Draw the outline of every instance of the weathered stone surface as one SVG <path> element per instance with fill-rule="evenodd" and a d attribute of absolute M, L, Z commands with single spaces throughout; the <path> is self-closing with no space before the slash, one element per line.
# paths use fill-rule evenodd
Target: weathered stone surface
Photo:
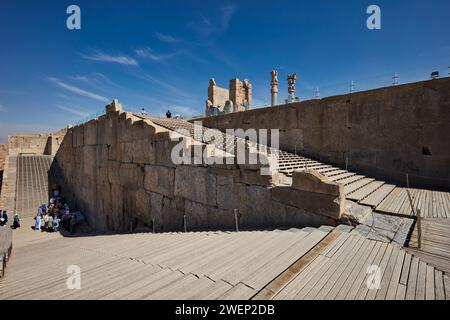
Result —
<path fill-rule="evenodd" d="M 271 175 L 263 175 L 260 170 L 256 171 L 252 170 L 245 170 L 241 169 L 240 172 L 239 179 L 237 179 L 238 182 L 250 185 L 254 185 L 267 186 L 279 184 L 280 180 L 280 174 L 277 172 L 275 172 Z"/>
<path fill-rule="evenodd" d="M 400 86 L 388 87 L 367 91 L 277 106 L 276 108 L 262 108 L 243 113 L 234 113 L 200 119 L 206 127 L 224 130 L 228 128 L 238 128 L 244 126 L 257 129 L 280 128 L 280 147 L 284 150 L 294 152 L 295 149 L 305 155 L 344 167 L 346 158 L 349 158 L 350 169 L 358 171 L 362 174 L 393 183 L 404 184 L 405 174 L 414 172 L 415 176 L 414 183 L 415 187 L 432 188 L 450 190 L 450 181 L 447 176 L 450 165 L 450 154 L 449 149 L 450 131 L 446 129 L 450 120 L 450 77 L 435 80 L 418 82 Z M 431 155 L 424 154 L 423 147 L 431 151 Z"/>
<path fill-rule="evenodd" d="M 233 201 L 234 187 L 234 180 L 233 176 L 229 176 L 217 175 L 217 203 L 218 207 L 222 209 L 233 210 L 235 209 L 235 205 Z"/>
<path fill-rule="evenodd" d="M 185 218 L 188 230 L 203 229 L 235 229 L 235 209 L 240 228 L 265 228 L 328 224 L 332 225 L 339 213 L 339 197 L 332 193 L 309 192 L 289 187 L 281 190 L 271 187 L 279 182 L 278 175 L 266 176 L 260 174 L 261 165 L 246 167 L 234 164 L 212 165 L 179 165 L 172 162 L 171 156 L 172 148 L 180 142 L 174 139 L 178 135 L 124 113 L 111 112 L 99 120 L 95 120 L 86 127 L 82 126 L 69 132 L 56 157 L 61 163 L 62 179 L 74 207 L 85 212 L 93 226 L 100 230 L 132 230 L 138 226 L 152 227 L 157 231 L 183 230 Z M 320 184 L 316 185 L 304 181 L 293 184 L 307 190 L 330 192 Z"/>
<path fill-rule="evenodd" d="M 147 191 L 155 192 L 171 198 L 174 194 L 175 172 L 174 168 L 160 166 L 150 165 L 146 165 L 145 168 L 145 177 L 144 186 Z"/>
<path fill-rule="evenodd" d="M 187 228 L 190 230 L 195 229 L 205 229 L 209 227 L 208 220 L 208 208 L 206 205 L 188 200 L 185 200 L 185 211 Z"/>
<path fill-rule="evenodd" d="M 97 121 L 93 120 L 90 121 L 83 125 L 84 131 L 84 144 L 87 145 L 96 145 L 97 143 L 97 138 L 98 132 L 97 125 Z"/>
<path fill-rule="evenodd" d="M 123 111 L 123 107 L 122 106 L 117 99 L 114 99 L 111 104 L 107 105 L 106 108 L 107 113 L 112 113 L 121 112 Z"/>
<path fill-rule="evenodd" d="M 108 161 L 107 163 L 108 179 L 110 183 L 119 184 L 120 182 L 120 164 L 122 163 L 115 161 Z"/>
<path fill-rule="evenodd" d="M 293 175 L 292 188 L 307 192 L 327 194 L 337 196 L 341 195 L 343 191 L 343 185 L 339 184 L 332 181 L 327 177 L 314 170 L 309 169 L 307 170 L 294 170 Z"/>
<path fill-rule="evenodd" d="M 284 186 L 271 188 L 272 199 L 279 202 L 304 210 L 308 212 L 329 217 L 338 220 L 340 217 L 342 212 L 340 203 L 338 198 L 333 195 L 329 195 L 321 193 L 315 193 L 303 191 Z"/>
<path fill-rule="evenodd" d="M 175 194 L 190 200 L 213 206 L 217 206 L 216 188 L 216 176 L 208 173 L 207 168 L 187 166 L 181 165 L 176 168 L 175 175 Z"/>

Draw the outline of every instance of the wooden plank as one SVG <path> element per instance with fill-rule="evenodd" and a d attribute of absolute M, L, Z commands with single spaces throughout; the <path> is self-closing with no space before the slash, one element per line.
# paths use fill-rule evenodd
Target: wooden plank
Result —
<path fill-rule="evenodd" d="M 444 282 L 445 294 L 445 298 L 446 300 L 450 300 L 450 277 L 446 274 L 444 274 Z"/>
<path fill-rule="evenodd" d="M 396 296 L 398 285 L 400 284 L 400 280 L 405 260 L 406 253 L 404 250 L 400 250 L 400 252 L 397 258 L 396 264 L 391 279 L 388 290 L 387 289 L 386 299 L 389 300 L 394 300 Z"/>
<path fill-rule="evenodd" d="M 426 267 L 426 284 L 425 299 L 428 300 L 435 300 L 435 285 L 434 268 L 428 265 Z"/>
<path fill-rule="evenodd" d="M 376 207 L 376 211 L 377 210 L 382 212 L 385 207 L 390 204 L 397 195 L 399 191 L 398 190 L 395 186 L 391 185 L 383 185 L 378 191 L 371 195 L 366 199 L 365 199 L 360 203 L 363 204 L 370 205 Z"/>
<path fill-rule="evenodd" d="M 253 298 L 253 300 L 268 300 L 272 298 L 285 287 L 298 275 L 313 261 L 334 241 L 338 238 L 341 232 L 334 230 L 329 234 L 317 245 L 309 252 L 298 260 L 291 266 L 279 276 L 274 279 Z"/>
<path fill-rule="evenodd" d="M 379 181 L 374 181 L 358 190 L 355 191 L 346 196 L 346 198 L 352 200 L 359 201 L 365 198 L 374 192 L 381 187 L 384 183 L 385 182 Z"/>
<path fill-rule="evenodd" d="M 381 203 L 379 207 L 377 207 L 377 210 L 390 213 L 392 212 L 392 208 L 398 203 L 399 198 L 401 195 L 401 188 L 395 188 L 391 194 Z"/>
<path fill-rule="evenodd" d="M 362 265 L 363 265 L 367 258 L 373 250 L 374 246 L 375 248 L 376 241 L 371 241 L 367 240 L 357 254 L 355 254 L 352 260 L 348 266 L 340 276 L 326 295 L 323 299 L 330 300 L 335 299 L 336 296 L 346 283 L 351 283 L 356 276 L 356 275 L 352 277 L 352 275 L 360 270 Z"/>
<path fill-rule="evenodd" d="M 380 287 L 375 289 L 371 289 L 367 288 L 367 292 L 365 295 L 364 299 L 367 300 L 373 300 L 375 299 L 378 292 L 382 289 L 384 277 L 385 278 L 387 279 L 384 284 L 386 287 L 390 279 L 388 275 L 386 278 L 386 271 L 392 270 L 388 267 L 388 266 L 392 256 L 395 253 L 394 250 L 398 250 L 398 248 L 391 245 L 389 245 L 383 258 L 380 264 L 379 265 L 381 279 Z M 397 257 L 396 255 L 394 261 L 395 261 Z"/>
<path fill-rule="evenodd" d="M 310 263 L 306 268 L 301 271 L 299 275 L 295 278 L 272 298 L 276 300 L 281 300 L 294 299 L 297 295 L 309 282 L 316 274 L 322 272 L 322 268 L 326 268 L 327 262 L 331 259 L 321 255 L 320 255 Z"/>
<path fill-rule="evenodd" d="M 426 287 L 426 270 L 427 266 L 425 262 L 421 261 L 419 261 L 419 268 L 417 280 L 416 293 L 415 299 L 418 300 L 423 300 L 425 299 Z"/>
<path fill-rule="evenodd" d="M 360 285 L 356 297 L 357 300 L 364 300 L 366 296 L 369 289 L 367 283 L 369 275 L 367 272 L 367 269 L 363 271 L 365 271 L 364 280 Z M 386 244 L 385 243 L 384 250 L 380 250 L 374 260 L 371 266 L 380 266 L 381 262 L 383 258 L 386 254 L 391 254 L 392 247 L 390 245 Z"/>
<path fill-rule="evenodd" d="M 228 291 L 219 298 L 221 300 L 247 300 L 251 298 L 255 293 L 255 290 L 241 283 L 239 283 L 239 284 Z"/>
<path fill-rule="evenodd" d="M 393 284 L 391 284 L 391 281 L 395 275 L 394 274 L 396 271 L 399 277 L 401 269 L 403 262 L 402 256 L 403 258 L 404 251 L 398 248 L 399 247 L 394 247 L 389 261 L 386 265 L 383 272 L 381 281 L 380 288 L 375 294 L 375 300 L 385 300 L 389 289 L 391 285 L 397 287 L 397 281 Z"/>
<path fill-rule="evenodd" d="M 436 300 L 445 300 L 445 292 L 444 285 L 443 272 L 435 269 L 435 294 Z"/>
<path fill-rule="evenodd" d="M 344 183 L 342 184 L 347 185 L 362 179 L 366 177 L 362 175 L 356 175 L 354 176 L 340 180 L 339 183 Z"/>
<path fill-rule="evenodd" d="M 413 256 L 411 261 L 411 265 L 409 274 L 408 278 L 407 289 L 405 299 L 408 300 L 414 300 L 416 295 L 416 290 L 417 278 L 419 266 L 419 259 L 414 256 Z"/>
<path fill-rule="evenodd" d="M 365 186 L 374 181 L 374 179 L 370 178 L 364 178 L 353 183 L 349 184 L 344 187 L 344 193 L 347 195 Z"/>
<path fill-rule="evenodd" d="M 313 299 L 317 293 L 323 286 L 326 281 L 331 275 L 332 271 L 338 266 L 360 241 L 362 237 L 351 237 L 351 241 L 335 254 L 333 258 L 328 261 L 326 266 L 322 270 L 323 272 L 316 274 L 302 290 L 297 294 L 295 298 L 296 300 Z"/>
<path fill-rule="evenodd" d="M 318 244 L 328 234 L 319 230 L 315 230 L 306 237 L 305 236 L 305 241 L 300 242 L 299 245 L 290 248 L 277 257 L 272 261 L 267 263 L 261 268 L 256 271 L 249 279 L 245 279 L 245 283 L 255 289 L 259 290 L 271 280 L 278 276 L 297 260 L 308 252 Z"/>
<path fill-rule="evenodd" d="M 344 173 L 332 176 L 330 179 L 335 182 L 341 182 L 337 180 L 339 180 L 351 177 L 356 175 L 356 173 L 348 172 L 346 172 Z"/>
<path fill-rule="evenodd" d="M 323 285 L 315 286 L 308 294 L 305 298 L 312 298 L 315 300 L 323 300 L 328 293 L 339 278 L 343 278 L 342 274 L 345 273 L 345 270 L 350 269 L 353 261 L 355 264 L 360 255 L 360 252 L 364 252 L 368 245 L 369 241 L 365 241 L 365 240 L 362 236 L 359 241 L 353 248 L 340 262 L 336 262 L 328 272 L 322 277 L 321 281 Z"/>

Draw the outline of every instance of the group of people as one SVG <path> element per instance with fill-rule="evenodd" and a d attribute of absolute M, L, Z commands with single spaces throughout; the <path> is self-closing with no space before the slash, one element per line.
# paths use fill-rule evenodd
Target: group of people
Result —
<path fill-rule="evenodd" d="M 83 215 L 79 212 L 71 212 L 67 203 L 64 198 L 60 197 L 55 198 L 51 198 L 49 206 L 43 204 L 39 207 L 38 212 L 35 218 L 35 225 L 34 229 L 37 231 L 43 231 L 50 232 L 57 231 L 61 228 L 71 233 L 75 233 L 77 225 L 85 220 Z"/>
<path fill-rule="evenodd" d="M 6 225 L 8 221 L 8 216 L 7 212 L 3 210 L 2 212 L 0 209 L 0 227 L 6 226 Z M 20 219 L 18 213 L 15 213 L 13 219 L 13 223 L 11 226 L 12 229 L 20 228 Z"/>
<path fill-rule="evenodd" d="M 61 194 L 57 190 L 53 192 L 53 197 L 49 200 L 49 205 L 43 204 L 39 207 L 35 220 L 34 231 L 43 231 L 50 232 L 57 231 L 61 228 L 75 234 L 77 225 L 85 221 L 85 218 L 83 214 L 79 212 L 71 212 L 68 204 L 65 198 L 59 195 Z"/>

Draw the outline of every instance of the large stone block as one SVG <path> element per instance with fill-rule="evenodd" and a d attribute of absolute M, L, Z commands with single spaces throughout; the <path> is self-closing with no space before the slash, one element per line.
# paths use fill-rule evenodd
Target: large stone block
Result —
<path fill-rule="evenodd" d="M 279 184 L 280 180 L 280 174 L 276 171 L 274 171 L 272 175 L 265 175 L 267 174 L 262 175 L 261 170 L 254 171 L 256 170 L 248 170 L 242 169 L 241 168 L 239 178 L 235 180 L 237 181 L 245 184 L 252 185 L 269 186 Z"/>
<path fill-rule="evenodd" d="M 333 182 L 332 180 L 316 171 L 311 169 L 306 170 L 294 170 L 292 177 L 292 188 L 303 191 L 314 193 L 319 193 L 332 195 L 336 196 L 340 196 L 343 192 L 343 185 L 338 183 Z"/>
<path fill-rule="evenodd" d="M 217 203 L 218 207 L 222 209 L 231 210 L 235 209 L 233 198 L 234 190 L 234 176 L 229 176 L 217 175 Z"/>
<path fill-rule="evenodd" d="M 196 202 L 198 202 L 212 206 L 217 206 L 216 188 L 216 176 L 208 173 L 208 169 L 206 168 L 190 166 L 181 166 L 176 167 L 175 176 L 175 194 Z"/>
<path fill-rule="evenodd" d="M 84 131 L 84 144 L 87 145 L 95 145 L 98 143 L 97 140 L 97 129 L 98 131 L 97 124 L 97 120 L 91 120 L 83 125 Z"/>
<path fill-rule="evenodd" d="M 153 226 L 154 224 L 155 230 L 162 230 L 163 228 L 163 202 L 164 196 L 160 194 L 151 192 L 148 192 L 149 196 L 151 213 L 151 222 Z"/>
<path fill-rule="evenodd" d="M 200 229 L 204 229 L 208 228 L 208 206 L 197 202 L 189 201 L 191 200 L 185 200 L 185 206 L 186 224 L 188 229 L 191 230 Z"/>
<path fill-rule="evenodd" d="M 177 205 L 176 200 L 165 197 L 163 199 L 162 215 L 163 225 L 164 230 L 183 230 L 184 222 L 184 212 L 177 209 Z"/>
<path fill-rule="evenodd" d="M 116 113 L 124 111 L 122 106 L 117 99 L 114 99 L 110 104 L 105 107 L 107 113 Z"/>
<path fill-rule="evenodd" d="M 344 208 L 343 201 L 342 202 L 338 196 L 321 193 L 316 193 L 298 190 L 290 187 L 279 186 L 271 189 L 271 195 L 273 200 L 291 206 L 298 208 L 310 213 L 329 217 L 333 219 L 338 220 L 343 212 Z"/>
<path fill-rule="evenodd" d="M 107 163 L 108 177 L 109 183 L 114 184 L 120 184 L 120 162 L 114 161 L 108 161 Z"/>
<path fill-rule="evenodd" d="M 129 163 L 121 163 L 120 168 L 120 182 L 123 187 L 128 188 L 134 189 L 143 188 L 144 184 L 145 171 L 144 167 L 135 164 Z"/>
<path fill-rule="evenodd" d="M 175 173 L 175 169 L 173 168 L 153 165 L 145 165 L 145 175 L 144 188 L 148 191 L 159 193 L 167 197 L 173 197 L 174 193 Z"/>
<path fill-rule="evenodd" d="M 139 164 L 155 164 L 156 162 L 156 154 L 154 145 L 151 139 L 141 139 L 143 140 L 138 140 L 133 142 L 132 145 L 132 162 Z"/>

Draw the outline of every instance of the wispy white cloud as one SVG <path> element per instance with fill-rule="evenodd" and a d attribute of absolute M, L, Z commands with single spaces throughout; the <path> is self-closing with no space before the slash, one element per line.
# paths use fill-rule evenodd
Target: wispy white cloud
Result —
<path fill-rule="evenodd" d="M 121 86 L 111 80 L 110 78 L 103 74 L 99 72 L 95 72 L 87 75 L 76 75 L 70 78 L 72 79 L 86 84 L 90 86 L 98 89 L 103 90 L 108 86 L 113 86 L 118 88 L 122 88 Z"/>
<path fill-rule="evenodd" d="M 229 4 L 219 8 L 219 9 L 215 15 L 211 17 L 210 15 L 206 16 L 202 15 L 200 18 L 195 20 L 188 23 L 188 27 L 192 28 L 198 35 L 208 38 L 212 36 L 219 36 L 226 32 L 228 29 L 231 21 L 236 12 L 237 7 L 233 4 Z"/>
<path fill-rule="evenodd" d="M 53 77 L 49 77 L 48 79 L 56 85 L 67 90 L 76 94 L 80 95 L 96 100 L 104 102 L 109 102 L 110 99 L 109 99 L 105 97 L 80 88 L 66 83 L 58 79 Z"/>
<path fill-rule="evenodd" d="M 4 106 L 1 104 L 0 105 L 0 112 L 4 112 L 6 110 Z"/>
<path fill-rule="evenodd" d="M 165 89 L 170 93 L 173 95 L 187 98 L 191 96 L 185 92 L 177 87 L 169 83 L 162 80 L 156 78 L 148 74 L 141 72 L 137 73 L 130 73 L 137 78 L 150 82 L 159 86 Z"/>
<path fill-rule="evenodd" d="M 139 64 L 138 63 L 134 58 L 124 55 L 112 55 L 101 52 L 97 52 L 91 55 L 82 55 L 83 58 L 89 60 L 95 61 L 106 62 L 115 63 L 125 65 L 131 65 L 135 66 Z"/>
<path fill-rule="evenodd" d="M 221 23 L 219 26 L 219 31 L 223 33 L 227 31 L 231 20 L 236 10 L 236 6 L 232 4 L 229 4 L 221 8 Z"/>
<path fill-rule="evenodd" d="M 164 61 L 180 54 L 183 51 L 177 51 L 172 53 L 166 54 L 161 54 L 156 52 L 152 49 L 148 47 L 147 47 L 135 50 L 136 55 L 142 58 L 147 59 L 158 62 Z"/>
<path fill-rule="evenodd" d="M 85 117 L 89 115 L 90 113 L 83 109 L 77 106 L 55 105 L 57 106 L 56 107 L 62 110 L 73 114 L 79 116 Z"/>
<path fill-rule="evenodd" d="M 161 41 L 167 43 L 173 43 L 178 42 L 178 39 L 169 34 L 165 34 L 155 31 L 155 36 Z"/>

